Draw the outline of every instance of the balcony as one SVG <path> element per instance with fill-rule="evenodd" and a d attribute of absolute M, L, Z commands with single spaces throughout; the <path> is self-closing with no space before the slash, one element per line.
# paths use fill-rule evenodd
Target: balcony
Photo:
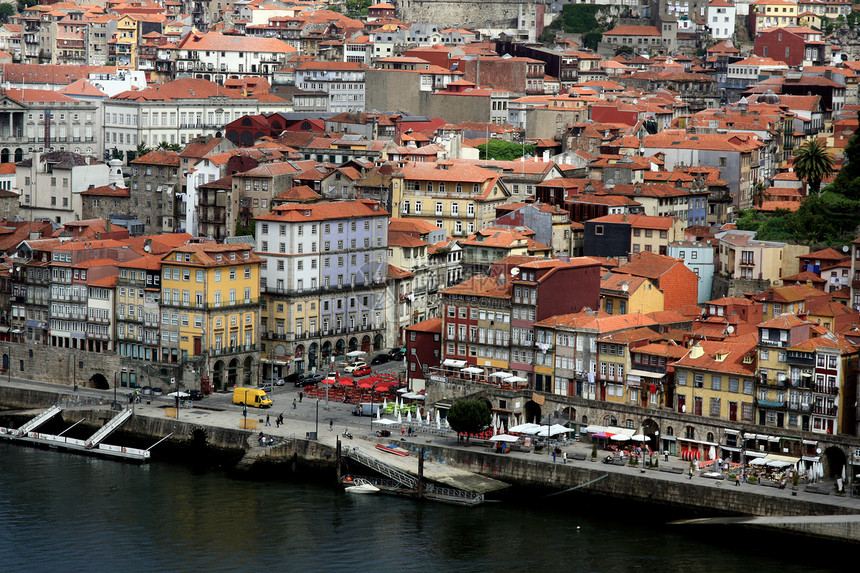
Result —
<path fill-rule="evenodd" d="M 823 394 L 835 396 L 839 394 L 839 387 L 825 386 L 814 384 L 812 388 L 813 392 L 820 394 Z"/>
<path fill-rule="evenodd" d="M 744 267 L 754 267 L 755 265 L 755 261 L 750 259 L 743 259 L 739 262 L 739 266 Z"/>
<path fill-rule="evenodd" d="M 836 406 L 826 406 L 817 404 L 812 406 L 812 413 L 815 414 L 836 417 L 838 409 Z"/>
<path fill-rule="evenodd" d="M 242 345 L 217 349 L 213 349 L 209 351 L 211 356 L 220 356 L 241 353 L 259 351 L 259 345 L 253 344 L 249 345 Z"/>
<path fill-rule="evenodd" d="M 787 385 L 787 379 L 779 380 L 774 379 L 770 379 L 766 377 L 760 377 L 759 381 L 759 385 L 768 387 L 777 388 L 785 388 Z"/>
<path fill-rule="evenodd" d="M 801 413 L 806 413 L 806 414 L 810 413 L 812 408 L 811 404 L 807 404 L 790 402 L 786 404 L 786 409 L 789 411 Z"/>

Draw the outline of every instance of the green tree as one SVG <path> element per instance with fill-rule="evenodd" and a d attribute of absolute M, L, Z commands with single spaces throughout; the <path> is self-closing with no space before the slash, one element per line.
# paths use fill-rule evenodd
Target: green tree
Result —
<path fill-rule="evenodd" d="M 248 236 L 255 237 L 255 225 L 252 219 L 247 225 L 243 225 L 241 221 L 237 221 L 236 226 L 235 232 L 235 236 Z"/>
<path fill-rule="evenodd" d="M 482 431 L 490 425 L 491 419 L 491 413 L 488 405 L 485 401 L 479 400 L 462 400 L 454 403 L 448 412 L 447 419 L 450 427 L 459 433 L 466 432 L 466 445 L 469 446 L 469 434 Z"/>
<path fill-rule="evenodd" d="M 145 143 L 142 142 L 137 145 L 136 152 L 138 158 L 146 155 L 152 151 L 152 149 L 148 147 L 147 147 Z"/>
<path fill-rule="evenodd" d="M 12 4 L 4 3 L 0 5 L 0 22 L 5 23 L 9 21 L 9 18 L 17 13 L 16 8 Z"/>
<path fill-rule="evenodd" d="M 481 159 L 492 159 L 508 161 L 520 158 L 525 154 L 534 154 L 535 150 L 535 146 L 527 145 L 495 139 L 491 139 L 485 144 L 477 145 Z"/>
<path fill-rule="evenodd" d="M 833 155 L 826 151 L 824 142 L 820 139 L 813 139 L 807 141 L 796 150 L 793 163 L 795 172 L 799 178 L 806 181 L 808 186 L 808 195 L 819 195 L 821 182 L 833 173 L 835 161 Z"/>
<path fill-rule="evenodd" d="M 182 151 L 182 147 L 178 144 L 174 143 L 170 144 L 165 141 L 161 141 L 157 147 L 157 149 L 161 149 L 179 152 Z"/>

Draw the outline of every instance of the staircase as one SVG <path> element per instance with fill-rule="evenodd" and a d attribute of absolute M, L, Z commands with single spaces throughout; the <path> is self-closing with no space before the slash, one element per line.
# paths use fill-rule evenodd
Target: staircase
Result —
<path fill-rule="evenodd" d="M 112 419 L 88 439 L 85 443 L 85 447 L 92 448 L 96 446 L 109 435 L 125 422 L 129 418 L 133 415 L 130 409 L 124 410 Z"/>
<path fill-rule="evenodd" d="M 410 475 L 371 456 L 356 448 L 347 448 L 345 454 L 348 457 L 368 467 L 410 489 L 417 489 L 418 485 L 417 479 Z"/>
<path fill-rule="evenodd" d="M 25 436 L 29 432 L 37 428 L 62 411 L 63 410 L 59 407 L 55 405 L 39 414 L 31 420 L 27 422 L 18 429 L 16 435 L 19 437 Z"/>

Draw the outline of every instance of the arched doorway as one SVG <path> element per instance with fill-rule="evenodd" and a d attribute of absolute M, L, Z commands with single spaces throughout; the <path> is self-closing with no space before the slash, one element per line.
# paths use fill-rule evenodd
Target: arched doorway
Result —
<path fill-rule="evenodd" d="M 362 338 L 361 345 L 361 350 L 365 352 L 370 352 L 371 350 L 371 341 L 370 336 L 366 335 Z"/>
<path fill-rule="evenodd" d="M 660 449 L 659 440 L 659 426 L 655 421 L 649 418 L 644 420 L 642 423 L 642 433 L 650 439 L 645 442 L 653 449 Z"/>
<path fill-rule="evenodd" d="M 10 358 L 8 354 L 3 354 L 2 359 L 2 368 L 3 372 L 6 372 L 10 367 Z"/>
<path fill-rule="evenodd" d="M 540 424 L 542 417 L 541 406 L 531 400 L 526 402 L 524 406 L 524 423 L 535 423 Z"/>
<path fill-rule="evenodd" d="M 344 354 L 345 343 L 344 339 L 338 339 L 335 345 L 334 357 L 335 356 L 343 356 Z"/>
<path fill-rule="evenodd" d="M 3 148 L 0 152 L 0 163 L 9 163 L 10 152 L 8 148 Z"/>
<path fill-rule="evenodd" d="M 381 350 L 383 346 L 384 338 L 381 334 L 377 334 L 374 338 L 374 350 Z"/>
<path fill-rule="evenodd" d="M 332 353 L 332 343 L 329 341 L 325 341 L 322 346 L 321 358 L 321 362 L 324 363 L 328 362 L 330 357 Z"/>
<path fill-rule="evenodd" d="M 846 457 L 844 452 L 838 447 L 832 446 L 824 450 L 822 457 L 824 464 L 824 476 L 831 479 L 842 478 L 843 471 L 847 471 L 846 466 Z"/>
<path fill-rule="evenodd" d="M 293 362 L 295 366 L 296 371 L 299 372 L 309 371 L 309 367 L 307 363 L 305 353 L 305 349 L 303 345 L 296 345 L 295 352 Z"/>
<path fill-rule="evenodd" d="M 243 370 L 242 375 L 243 385 L 247 386 L 252 384 L 253 376 L 253 360 L 251 356 L 246 356 L 243 362 Z"/>
<path fill-rule="evenodd" d="M 308 368 L 312 369 L 317 367 L 318 355 L 318 344 L 315 342 L 310 344 L 308 352 Z"/>
<path fill-rule="evenodd" d="M 350 352 L 354 351 L 358 349 L 358 341 L 356 337 L 350 337 L 348 346 Z"/>
<path fill-rule="evenodd" d="M 217 138 L 222 138 L 222 132 L 220 131 L 216 131 L 215 136 Z"/>
<path fill-rule="evenodd" d="M 98 389 L 105 390 L 110 389 L 110 385 L 106 377 L 100 373 L 96 373 L 89 379 L 89 383 L 90 387 Z"/>
<path fill-rule="evenodd" d="M 223 361 L 219 360 L 214 363 L 212 374 L 212 385 L 215 390 L 221 390 L 225 389 L 224 380 L 224 365 Z"/>
<path fill-rule="evenodd" d="M 20 148 L 16 148 L 15 152 L 14 153 L 14 162 L 18 163 L 22 161 L 23 159 L 23 150 Z"/>
<path fill-rule="evenodd" d="M 576 417 L 576 409 L 571 406 L 566 406 L 559 411 L 559 417 L 562 421 L 564 423 L 572 422 L 575 423 Z"/>
<path fill-rule="evenodd" d="M 233 358 L 229 363 L 227 371 L 227 383 L 228 387 L 236 386 L 237 382 L 237 375 L 239 364 L 238 358 Z"/>

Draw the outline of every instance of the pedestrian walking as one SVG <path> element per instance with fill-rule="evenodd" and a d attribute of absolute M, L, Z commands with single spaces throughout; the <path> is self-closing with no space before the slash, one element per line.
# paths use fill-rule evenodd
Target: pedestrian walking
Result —
<path fill-rule="evenodd" d="M 299 403 L 301 403 L 303 399 L 303 393 L 301 390 L 298 395 L 299 397 Z"/>
<path fill-rule="evenodd" d="M 669 453 L 668 450 L 664 450 L 664 461 L 667 462 L 668 462 Z"/>
<path fill-rule="evenodd" d="M 563 463 L 566 464 L 567 462 L 567 455 L 566 451 L 562 453 Z"/>
<path fill-rule="evenodd" d="M 553 450 L 552 453 L 553 462 L 555 463 L 556 461 L 557 454 L 555 450 Z"/>
<path fill-rule="evenodd" d="M 736 474 L 735 477 L 735 485 L 738 486 L 740 485 L 740 474 Z"/>
<path fill-rule="evenodd" d="M 330 424 L 329 422 L 330 430 L 331 431 L 333 431 L 333 419 L 330 419 Z"/>
<path fill-rule="evenodd" d="M 267 414 L 265 422 L 265 426 L 271 426 L 270 420 L 270 416 Z"/>
<path fill-rule="evenodd" d="M 693 470 L 692 465 L 689 469 L 689 479 L 691 480 L 693 476 Z"/>
<path fill-rule="evenodd" d="M 294 398 L 292 406 L 294 410 L 295 409 L 297 408 L 296 398 L 295 400 Z"/>

